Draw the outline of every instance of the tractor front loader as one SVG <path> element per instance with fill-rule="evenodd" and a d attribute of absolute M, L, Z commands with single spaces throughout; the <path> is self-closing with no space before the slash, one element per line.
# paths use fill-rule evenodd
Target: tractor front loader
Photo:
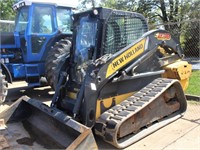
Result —
<path fill-rule="evenodd" d="M 73 42 L 70 54 L 62 58 L 55 72 L 57 86 L 50 106 L 47 106 L 37 100 L 23 97 L 10 108 L 13 112 L 5 111 L 0 114 L 0 118 L 5 121 L 5 126 L 9 126 L 14 121 L 22 122 L 24 126 L 29 125 L 28 129 L 34 130 L 31 135 L 38 134 L 36 140 L 40 142 L 39 137 L 43 137 L 53 139 L 53 141 L 47 143 L 48 147 L 52 143 L 58 143 L 64 147 L 71 146 L 71 142 L 77 148 L 84 148 L 83 144 L 85 141 L 90 146 L 94 148 L 96 145 L 91 130 L 97 135 L 101 136 L 105 141 L 118 148 L 123 148 L 130 145 L 182 116 L 186 110 L 187 105 L 184 91 L 187 87 L 189 77 L 191 73 L 191 65 L 187 62 L 182 60 L 182 51 L 179 42 L 167 31 L 161 29 L 148 31 L 148 26 L 146 20 L 141 14 L 104 8 L 95 8 L 95 9 L 80 13 L 74 14 L 73 31 Z"/>

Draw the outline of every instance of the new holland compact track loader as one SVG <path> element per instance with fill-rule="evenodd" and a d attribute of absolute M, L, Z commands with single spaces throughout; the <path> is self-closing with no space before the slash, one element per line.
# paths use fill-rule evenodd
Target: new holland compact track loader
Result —
<path fill-rule="evenodd" d="M 22 122 L 24 126 L 30 134 L 38 143 L 42 143 L 46 137 L 48 142 L 44 143 L 45 147 L 56 148 L 96 148 L 96 144 L 92 132 L 100 136 L 107 142 L 118 148 L 123 148 L 128 146 L 182 116 L 186 109 L 186 100 L 184 92 L 188 84 L 188 79 L 191 73 L 191 65 L 187 62 L 182 60 L 183 54 L 179 42 L 168 32 L 160 29 L 148 31 L 148 26 L 144 17 L 140 14 L 132 12 L 121 11 L 104 8 L 95 8 L 95 9 L 80 13 L 74 15 L 73 32 L 73 42 L 70 54 L 62 57 L 56 71 L 56 90 L 51 103 L 50 107 L 37 100 L 26 97 L 23 97 L 0 115 L 1 120 L 8 126 L 7 131 L 12 122 Z"/>

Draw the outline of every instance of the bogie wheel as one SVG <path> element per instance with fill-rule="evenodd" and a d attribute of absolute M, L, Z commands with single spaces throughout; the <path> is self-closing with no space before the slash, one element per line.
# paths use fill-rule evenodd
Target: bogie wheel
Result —
<path fill-rule="evenodd" d="M 2 70 L 0 68 L 0 104 L 2 104 L 5 100 L 8 93 L 8 83 L 5 78 L 6 78 L 6 76 L 2 74 Z"/>
<path fill-rule="evenodd" d="M 61 39 L 60 41 L 55 43 L 55 44 L 50 50 L 47 55 L 46 61 L 45 64 L 45 75 L 48 83 L 51 87 L 53 90 L 55 86 L 56 88 L 56 85 L 54 85 L 54 80 L 55 76 L 54 78 L 56 68 L 59 64 L 60 60 L 61 61 L 60 57 L 64 54 L 69 54 L 70 52 L 71 43 L 66 37 L 65 39 Z"/>

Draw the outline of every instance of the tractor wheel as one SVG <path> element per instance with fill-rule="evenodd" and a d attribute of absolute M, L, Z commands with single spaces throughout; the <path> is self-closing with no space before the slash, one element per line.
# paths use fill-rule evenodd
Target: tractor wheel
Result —
<path fill-rule="evenodd" d="M 55 43 L 55 44 L 50 50 L 47 55 L 46 61 L 45 64 L 45 74 L 48 84 L 52 87 L 50 88 L 55 89 L 53 88 L 57 86 L 53 84 L 55 83 L 54 80 L 55 72 L 56 68 L 61 60 L 60 58 L 63 54 L 67 54 L 70 53 L 71 42 L 66 38 L 65 39 L 61 39 L 60 41 Z"/>
<path fill-rule="evenodd" d="M 6 78 L 6 76 L 2 74 L 2 70 L 0 68 L 0 104 L 4 102 L 6 98 L 8 91 L 8 83 L 5 78 Z"/>
<path fill-rule="evenodd" d="M 60 60 L 58 64 L 58 67 L 56 67 L 54 75 L 54 79 L 53 77 L 54 81 L 54 87 L 55 85 L 54 89 L 56 89 L 56 86 L 60 78 L 61 72 L 63 72 L 67 73 L 67 68 L 69 65 L 66 60 L 67 57 L 68 59 L 69 53 L 67 54 L 68 53 L 64 54 L 61 56 L 60 55 Z"/>

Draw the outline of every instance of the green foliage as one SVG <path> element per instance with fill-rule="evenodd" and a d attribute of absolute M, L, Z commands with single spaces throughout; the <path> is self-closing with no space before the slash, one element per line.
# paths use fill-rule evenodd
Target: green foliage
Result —
<path fill-rule="evenodd" d="M 125 0 L 121 1 L 122 0 L 104 0 L 101 4 L 101 6 L 111 8 L 120 10 L 135 11 L 136 8 L 135 7 L 137 3 L 136 4 L 135 0 L 128 0 L 130 1 Z"/>
<path fill-rule="evenodd" d="M 14 5 L 14 0 L 0 0 L 0 20 L 10 20 L 14 21 L 15 17 L 15 13 L 16 14 L 12 9 L 13 3 Z M 14 30 L 14 24 L 5 23 L 1 23 L 0 26 L 0 31 L 7 32 Z"/>
<path fill-rule="evenodd" d="M 196 20 L 200 18 L 200 13 L 199 15 L 200 9 L 200 1 L 195 1 L 193 5 L 190 5 L 190 9 L 194 11 L 189 11 L 187 17 L 190 18 L 194 18 L 194 21 L 186 23 L 184 24 L 186 25 L 182 26 L 181 41 L 182 46 L 184 50 L 184 55 L 185 53 L 186 57 L 192 57 L 199 56 L 200 54 L 200 20 Z"/>
<path fill-rule="evenodd" d="M 93 8 L 98 6 L 98 5 L 97 1 L 99 0 L 79 0 L 79 4 L 78 9 L 80 11 L 82 11 Z"/>
<path fill-rule="evenodd" d="M 0 0 L 0 9 L 1 7 L 0 12 L 0 20 L 14 20 L 15 16 L 15 13 L 12 9 L 13 3 L 14 5 L 14 0 Z"/>
<path fill-rule="evenodd" d="M 143 0 L 101 0 L 101 5 L 103 6 L 121 10 L 134 11 L 142 14 L 148 19 L 148 23 L 150 26 L 151 24 L 150 29 L 154 29 L 156 26 L 156 24 L 163 24 L 166 30 L 167 30 L 179 40 L 180 40 L 182 46 L 187 57 L 188 56 L 199 56 L 200 46 L 200 25 L 199 21 L 193 22 L 185 22 L 185 21 L 193 19 L 197 19 L 196 20 L 200 18 L 200 1 L 198 0 Z M 181 23 L 176 23 L 179 22 Z"/>
<path fill-rule="evenodd" d="M 193 71 L 189 81 L 189 86 L 187 90 L 186 91 L 187 94 L 196 95 L 200 96 L 200 86 L 199 88 L 200 80 L 200 70 L 196 71 Z"/>
<path fill-rule="evenodd" d="M 200 51 L 200 37 L 199 39 L 200 31 L 200 21 L 192 22 L 191 24 L 187 25 L 187 30 L 184 31 L 186 31 L 184 35 L 184 43 L 183 41 L 184 48 L 183 46 L 184 50 L 184 54 L 188 57 L 192 57 L 199 56 L 200 54 L 199 49 Z"/>
<path fill-rule="evenodd" d="M 185 14 L 192 13 L 193 15 L 193 11 L 196 9 L 192 10 L 191 11 L 191 6 L 197 6 L 197 3 L 199 3 L 199 0 L 172 0 L 145 0 L 101 0 L 101 6 L 118 9 L 122 10 L 133 11 L 140 13 L 141 13 L 148 19 L 150 23 L 156 23 L 160 24 L 161 23 L 172 22 L 176 22 L 181 21 L 189 17 Z M 167 29 L 174 28 L 173 26 L 166 26 Z M 200 13 L 197 11 L 195 11 L 195 13 Z"/>

